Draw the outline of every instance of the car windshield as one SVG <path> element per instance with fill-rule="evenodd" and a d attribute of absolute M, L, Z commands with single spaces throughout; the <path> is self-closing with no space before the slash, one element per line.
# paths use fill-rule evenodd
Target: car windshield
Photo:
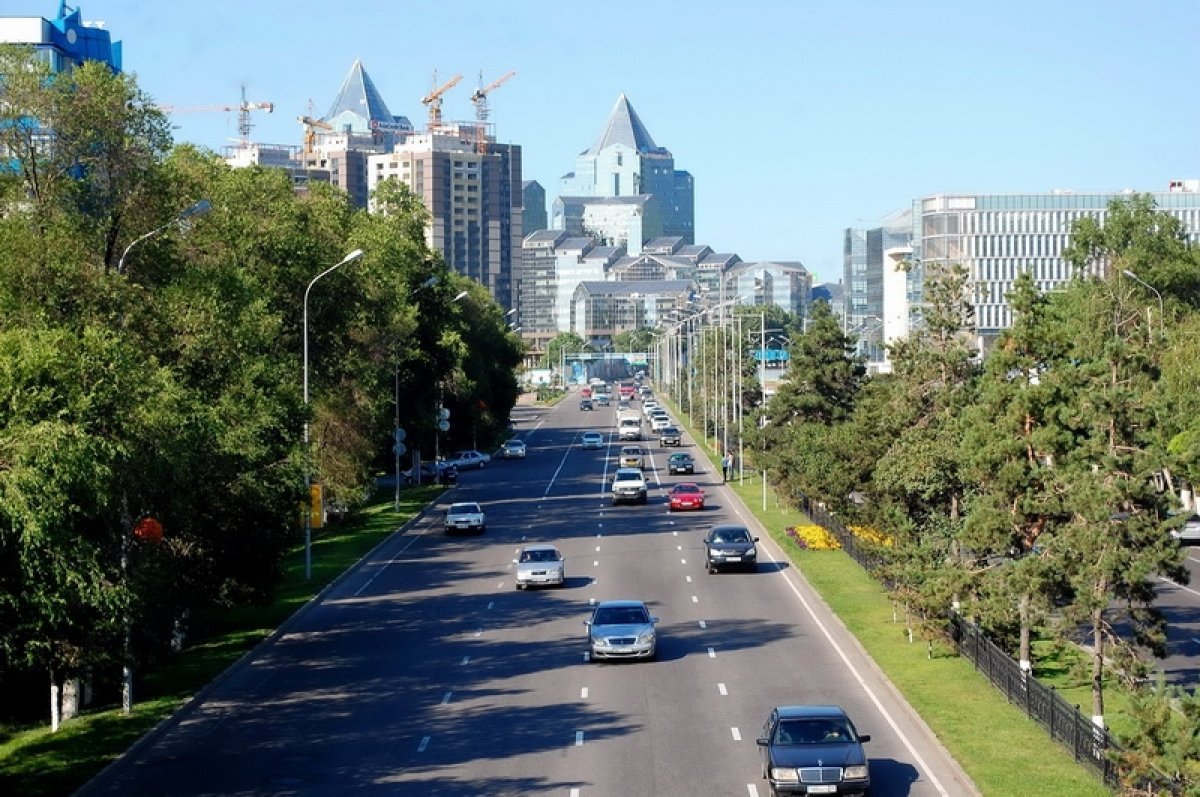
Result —
<path fill-rule="evenodd" d="M 676 493 L 699 493 L 700 489 L 695 485 L 677 485 L 672 491 Z"/>
<path fill-rule="evenodd" d="M 726 530 L 718 530 L 713 532 L 713 542 L 724 543 L 734 543 L 749 542 L 750 538 L 748 532 L 744 529 L 730 529 Z"/>
<path fill-rule="evenodd" d="M 520 558 L 520 562 L 555 562 L 559 560 L 559 553 L 555 550 L 540 549 L 538 550 L 527 550 L 523 552 Z"/>
<path fill-rule="evenodd" d="M 672 460 L 680 462 L 686 462 L 691 460 L 691 456 L 687 454 L 675 454 L 671 456 Z"/>
<path fill-rule="evenodd" d="M 854 740 L 854 736 L 845 722 L 837 718 L 810 718 L 804 719 L 783 720 L 776 729 L 775 740 L 776 744 L 790 744 L 794 745 L 846 743 Z"/>
<path fill-rule="evenodd" d="M 593 620 L 593 625 L 610 625 L 645 624 L 649 622 L 648 614 L 643 607 L 635 606 L 631 607 L 601 607 L 596 610 Z"/>
<path fill-rule="evenodd" d="M 480 513 L 480 510 L 478 504 L 472 503 L 458 503 L 450 506 L 447 513 L 454 514 Z"/>

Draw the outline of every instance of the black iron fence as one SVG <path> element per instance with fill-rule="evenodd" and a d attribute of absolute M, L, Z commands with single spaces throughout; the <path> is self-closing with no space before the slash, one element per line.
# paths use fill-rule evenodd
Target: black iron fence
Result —
<path fill-rule="evenodd" d="M 1123 750 L 1106 730 L 1096 725 L 1075 706 L 1067 702 L 1052 688 L 1042 684 L 985 635 L 983 631 L 956 613 L 950 613 L 948 630 L 958 653 L 972 662 L 1011 703 L 1022 708 L 1028 716 L 1044 727 L 1052 738 L 1071 752 L 1076 760 L 1098 774 L 1107 786 L 1121 786 L 1121 773 L 1116 763 Z M 885 563 L 876 546 L 862 541 L 821 504 L 802 497 L 800 509 L 814 522 L 836 538 L 844 551 L 870 573 L 874 574 Z M 1183 792 L 1168 776 L 1162 775 L 1152 778 L 1142 778 L 1136 785 L 1136 793 L 1144 795 L 1178 795 Z"/>

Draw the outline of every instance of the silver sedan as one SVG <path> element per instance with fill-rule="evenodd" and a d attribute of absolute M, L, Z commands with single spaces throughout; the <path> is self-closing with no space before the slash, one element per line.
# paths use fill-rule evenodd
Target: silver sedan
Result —
<path fill-rule="evenodd" d="M 565 560 L 561 553 L 553 544 L 534 544 L 523 547 L 513 562 L 516 566 L 515 584 L 518 590 L 533 586 L 544 585 L 565 586 Z"/>
<path fill-rule="evenodd" d="M 655 659 L 657 651 L 657 640 L 655 626 L 659 619 L 651 615 L 644 602 L 630 600 L 603 601 L 596 605 L 590 620 L 585 621 L 588 631 L 588 648 L 591 662 L 603 659 Z"/>

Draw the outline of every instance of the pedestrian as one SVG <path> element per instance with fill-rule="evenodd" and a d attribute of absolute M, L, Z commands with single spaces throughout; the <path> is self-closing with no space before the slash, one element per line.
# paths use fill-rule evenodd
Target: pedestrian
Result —
<path fill-rule="evenodd" d="M 730 477 L 732 466 L 732 456 L 727 452 L 723 457 L 721 462 L 722 466 L 723 482 L 727 482 Z"/>

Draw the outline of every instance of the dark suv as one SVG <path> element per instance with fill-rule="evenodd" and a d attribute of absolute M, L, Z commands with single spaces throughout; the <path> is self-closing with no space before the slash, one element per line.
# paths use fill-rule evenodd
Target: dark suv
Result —
<path fill-rule="evenodd" d="M 776 707 L 770 713 L 763 727 L 762 734 L 756 741 L 762 752 L 762 777 L 768 780 L 772 794 L 827 794 L 868 796 L 870 789 L 869 764 L 862 745 L 870 740 L 870 735 L 859 735 L 844 710 L 839 706 L 797 705 Z"/>
<path fill-rule="evenodd" d="M 708 573 L 714 573 L 723 568 L 739 568 L 753 571 L 757 569 L 757 537 L 753 537 L 747 528 L 739 525 L 723 524 L 714 527 L 704 540 L 706 565 Z"/>

